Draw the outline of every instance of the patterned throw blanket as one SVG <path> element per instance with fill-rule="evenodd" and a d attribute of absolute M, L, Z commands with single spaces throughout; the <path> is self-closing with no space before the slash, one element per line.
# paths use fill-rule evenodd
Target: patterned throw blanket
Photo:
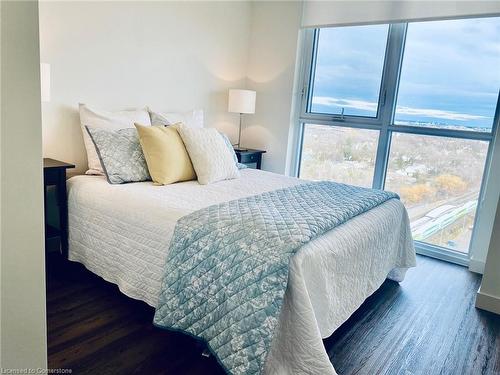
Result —
<path fill-rule="evenodd" d="M 194 212 L 180 219 L 176 226 L 165 266 L 164 278 L 154 319 L 154 324 L 163 328 L 181 331 L 204 340 L 228 373 L 239 374 L 261 374 L 270 347 L 287 286 L 289 258 L 304 244 L 356 216 L 367 211 L 392 198 L 399 198 L 394 193 L 329 182 L 312 182 L 215 205 Z"/>

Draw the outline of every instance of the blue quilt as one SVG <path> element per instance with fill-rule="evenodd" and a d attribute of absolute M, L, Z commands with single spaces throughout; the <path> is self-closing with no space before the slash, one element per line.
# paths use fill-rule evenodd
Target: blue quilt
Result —
<path fill-rule="evenodd" d="M 329 182 L 312 182 L 211 206 L 192 213 L 180 219 L 176 226 L 165 266 L 165 271 L 153 324 L 163 328 L 182 331 L 205 341 L 227 372 L 235 374 L 261 374 L 270 347 L 282 304 L 287 284 L 289 259 L 303 244 L 392 198 L 399 198 L 394 193 Z"/>

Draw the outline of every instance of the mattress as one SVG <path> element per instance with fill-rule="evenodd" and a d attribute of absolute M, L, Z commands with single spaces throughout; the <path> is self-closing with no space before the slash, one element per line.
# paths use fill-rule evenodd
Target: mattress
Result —
<path fill-rule="evenodd" d="M 323 346 L 322 339 L 331 335 L 387 277 L 401 281 L 406 269 L 415 265 L 415 254 L 406 210 L 399 200 L 392 199 L 313 240 L 301 248 L 291 260 L 288 285 L 278 325 L 266 363 L 265 372 L 271 374 L 336 374 Z M 68 180 L 69 243 L 69 259 L 83 264 L 92 272 L 117 285 L 124 294 L 156 307 L 166 257 L 177 220 L 184 215 L 210 205 L 299 184 L 306 181 L 259 170 L 245 169 L 241 171 L 241 178 L 205 185 L 192 181 L 157 187 L 150 182 L 110 185 L 103 176 L 75 176 Z"/>

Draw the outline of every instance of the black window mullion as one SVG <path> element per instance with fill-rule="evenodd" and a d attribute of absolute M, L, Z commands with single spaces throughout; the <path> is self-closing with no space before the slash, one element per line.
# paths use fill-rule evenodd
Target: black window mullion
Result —
<path fill-rule="evenodd" d="M 388 163 L 391 134 L 390 125 L 394 116 L 395 111 L 398 87 L 404 48 L 407 24 L 401 23 L 399 24 L 391 24 L 389 32 L 389 37 L 386 54 L 386 60 L 384 65 L 381 95 L 381 101 L 379 107 L 381 122 L 381 126 L 377 151 L 372 188 L 383 189 L 385 181 L 386 172 Z"/>
<path fill-rule="evenodd" d="M 315 76 L 316 72 L 316 65 L 318 49 L 318 43 L 319 39 L 320 29 L 315 29 L 313 33 L 313 38 L 311 54 L 312 54 L 311 65 L 309 75 L 309 83 L 305 93 L 305 99 L 306 97 L 305 106 L 305 113 L 310 113 L 313 93 L 314 89 Z"/>

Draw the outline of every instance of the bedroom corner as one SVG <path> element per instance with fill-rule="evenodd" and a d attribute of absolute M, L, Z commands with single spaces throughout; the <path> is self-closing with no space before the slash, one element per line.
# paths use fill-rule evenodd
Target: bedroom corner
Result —
<path fill-rule="evenodd" d="M 499 194 L 500 175 L 500 1 L 396 1 L 292 0 L 29 1 L 0 0 L 0 214 L 0 373 L 248 375 L 309 375 L 394 374 L 497 375 L 500 364 Z"/>

